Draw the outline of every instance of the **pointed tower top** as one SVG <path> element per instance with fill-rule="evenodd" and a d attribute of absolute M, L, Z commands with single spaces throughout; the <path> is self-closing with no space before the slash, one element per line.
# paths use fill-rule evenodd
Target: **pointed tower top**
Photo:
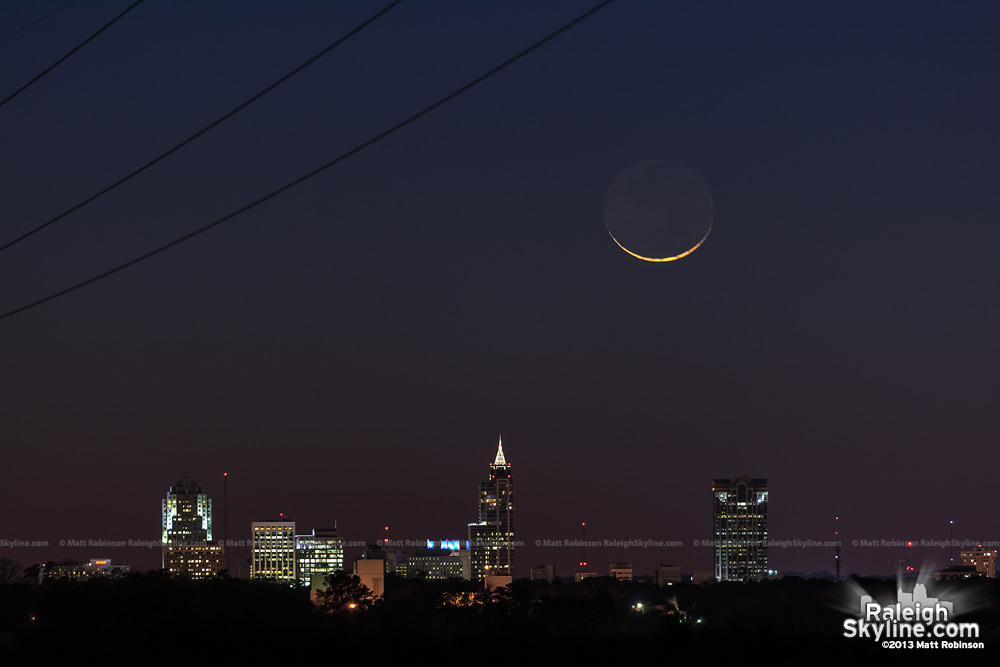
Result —
<path fill-rule="evenodd" d="M 493 465 L 496 466 L 504 466 L 508 465 L 505 459 L 502 448 L 502 435 L 499 441 L 498 450 L 495 461 Z"/>

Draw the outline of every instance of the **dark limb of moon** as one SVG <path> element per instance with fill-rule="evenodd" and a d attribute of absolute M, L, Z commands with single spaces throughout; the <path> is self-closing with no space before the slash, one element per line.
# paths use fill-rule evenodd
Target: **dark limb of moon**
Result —
<path fill-rule="evenodd" d="M 651 160 L 635 164 L 619 174 L 606 195 L 604 209 L 606 226 L 613 241 L 625 252 L 643 261 L 658 262 L 674 261 L 689 255 L 703 245 L 711 231 L 715 208 L 708 187 L 696 172 L 682 165 L 665 160 Z"/>

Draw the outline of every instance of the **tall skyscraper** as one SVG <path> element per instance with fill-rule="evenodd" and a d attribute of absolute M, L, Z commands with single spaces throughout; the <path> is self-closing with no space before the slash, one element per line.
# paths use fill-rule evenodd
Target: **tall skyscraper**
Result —
<path fill-rule="evenodd" d="M 713 483 L 715 555 L 715 577 L 717 581 L 753 581 L 761 579 L 767 574 L 767 513 L 768 495 L 766 478 L 733 477 L 716 479 Z"/>
<path fill-rule="evenodd" d="M 479 507 L 478 522 L 469 524 L 468 528 L 473 579 L 484 580 L 486 576 L 513 576 L 515 563 L 514 558 L 514 489 L 510 464 L 505 460 L 501 438 L 494 463 L 490 464 L 489 479 L 480 483 L 478 503 Z"/>
<path fill-rule="evenodd" d="M 169 489 L 162 503 L 162 567 L 172 575 L 200 578 L 216 575 L 223 569 L 225 547 L 213 541 L 212 526 L 212 502 L 193 479 L 186 475 Z"/>
<path fill-rule="evenodd" d="M 164 544 L 172 542 L 181 543 L 200 543 L 212 540 L 212 502 L 191 477 L 186 475 L 169 489 L 166 497 L 162 502 L 162 540 Z"/>
<path fill-rule="evenodd" d="M 251 577 L 287 582 L 293 584 L 297 582 L 295 540 L 295 523 L 291 521 L 278 520 L 276 521 L 253 522 L 251 526 L 252 540 Z"/>
<path fill-rule="evenodd" d="M 336 527 L 326 529 L 313 529 L 312 535 L 295 535 L 295 546 L 299 584 L 310 587 L 313 575 L 327 575 L 344 569 L 343 559 L 344 555 L 343 542 L 338 536 Z"/>

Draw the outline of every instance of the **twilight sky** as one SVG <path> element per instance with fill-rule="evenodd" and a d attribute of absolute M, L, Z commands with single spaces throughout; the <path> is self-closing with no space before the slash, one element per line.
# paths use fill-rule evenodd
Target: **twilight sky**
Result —
<path fill-rule="evenodd" d="M 188 472 L 212 495 L 221 527 L 222 471 L 229 471 L 230 539 L 249 539 L 249 522 L 287 513 L 306 531 L 337 523 L 346 540 L 373 541 L 388 523 L 395 539 L 463 538 L 500 432 L 516 481 L 519 576 L 541 562 L 572 574 L 579 550 L 535 547 L 535 540 L 576 538 L 585 519 L 590 539 L 681 540 L 683 548 L 591 549 L 587 558 L 602 573 L 611 560 L 629 560 L 644 574 L 661 562 L 708 570 L 713 552 L 693 544 L 712 535 L 711 479 L 741 474 L 769 478 L 772 540 L 826 540 L 841 515 L 845 572 L 891 573 L 905 549 L 852 547 L 851 540 L 941 540 L 954 518 L 956 539 L 1000 540 L 995 501 L 1000 315 L 997 309 L 1000 80 L 996 42 L 1000 10 L 990 3 L 660 3 L 620 0 L 526 59 L 370 149 L 228 224 L 98 284 L 0 322 L 3 483 L 0 489 L 0 539 L 48 540 L 50 547 L 0 550 L 22 562 L 109 556 L 142 569 L 160 566 L 158 549 L 59 548 L 60 539 L 158 540 L 161 499 L 171 483 Z M 0 255 L 0 309 L 4 312 L 120 263 L 243 205 L 367 139 L 494 66 L 592 5 L 586 1 L 423 2 L 408 0 L 344 46 L 210 134 L 94 204 Z M 147 1 L 0 112 L 0 244 L 71 206 L 226 112 L 375 12 L 384 3 Z M 651 157 L 673 160 L 698 171 L 714 195 L 715 226 L 703 248 L 677 263 L 645 264 L 619 250 L 603 226 L 604 195 L 619 172 Z M 129 4 L 125 0 L 87 0 L 0 44 L 0 97 L 5 97 Z M 832 548 L 771 548 L 771 567 L 805 573 L 832 569 Z M 13 0 L 0 5 L 0 37 L 60 3 Z M 943 566 L 948 549 L 915 549 L 913 560 Z"/>

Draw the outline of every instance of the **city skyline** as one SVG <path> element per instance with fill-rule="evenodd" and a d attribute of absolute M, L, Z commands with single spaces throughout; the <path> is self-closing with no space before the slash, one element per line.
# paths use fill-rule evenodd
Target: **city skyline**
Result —
<path fill-rule="evenodd" d="M 443 572 L 469 571 L 462 577 L 482 581 L 488 563 L 494 572 L 508 573 L 504 563 L 514 563 L 514 543 L 524 546 L 524 542 L 504 538 L 506 526 L 513 527 L 513 484 L 501 437 L 490 470 L 490 479 L 479 483 L 479 510 L 482 521 L 468 524 L 469 540 L 437 540 L 411 535 L 394 539 L 357 536 L 346 543 L 336 528 L 313 528 L 311 533 L 297 534 L 296 523 L 283 513 L 275 520 L 250 522 L 249 540 L 232 539 L 224 552 L 221 541 L 212 542 L 212 500 L 196 481 L 186 474 L 169 488 L 161 510 L 162 546 L 161 565 L 172 574 L 197 578 L 216 575 L 225 568 L 224 558 L 234 551 L 238 557 L 229 576 L 251 576 L 309 586 L 312 575 L 345 570 L 347 562 L 370 555 L 372 548 L 389 551 L 394 569 L 402 564 L 402 576 L 408 576 L 407 564 L 436 578 Z M 536 565 L 555 569 L 559 577 L 579 579 L 580 563 L 566 564 L 581 547 L 601 554 L 587 564 L 588 576 L 602 576 L 603 559 L 613 571 L 624 555 L 636 556 L 641 565 L 635 575 L 659 580 L 664 567 L 674 578 L 681 572 L 698 583 L 713 578 L 717 581 L 755 581 L 766 577 L 786 575 L 836 577 L 838 573 L 821 567 L 811 571 L 786 571 L 769 566 L 768 547 L 808 549 L 822 559 L 828 552 L 835 558 L 848 547 L 881 547 L 897 553 L 890 563 L 896 574 L 923 572 L 946 578 L 967 576 L 968 567 L 993 577 L 996 546 L 950 535 L 948 540 L 912 541 L 848 540 L 839 552 L 832 541 L 812 544 L 783 544 L 795 541 L 767 534 L 768 479 L 744 477 L 712 479 L 713 517 L 711 540 L 701 544 L 712 549 L 714 564 L 682 556 L 685 544 L 698 544 L 699 540 L 679 540 L 677 545 L 657 545 L 655 540 L 600 536 L 595 539 L 535 539 L 535 545 L 553 549 L 527 551 L 547 557 Z M 113 545 L 116 558 L 122 553 L 135 553 L 121 545 L 72 543 L 78 558 L 46 557 L 45 561 L 87 564 L 86 555 Z M 926 559 L 926 554 L 959 551 L 959 560 Z M 675 562 L 669 567 L 660 562 L 649 571 L 644 568 L 650 558 Z M 838 516 L 830 539 L 840 541 Z M 849 569 L 839 576 L 872 574 Z M 390 535 L 390 525 L 384 525 L 379 535 Z M 513 578 L 528 577 L 514 569 Z"/>
<path fill-rule="evenodd" d="M 805 5 L 782 1 L 765 5 L 614 2 L 508 67 L 325 172 L 211 231 L 98 282 L 4 320 L 3 444 L 9 478 L 0 507 L 0 539 L 47 543 L 9 549 L 15 560 L 115 558 L 137 570 L 156 569 L 163 550 L 153 525 L 167 483 L 187 470 L 216 502 L 213 538 L 221 537 L 222 471 L 228 472 L 229 539 L 247 540 L 249 522 L 286 513 L 304 530 L 338 521 L 344 540 L 416 539 L 462 539 L 498 432 L 517 467 L 517 574 L 546 562 L 572 573 L 581 549 L 535 546 L 535 540 L 575 541 L 585 520 L 588 539 L 680 541 L 683 547 L 588 547 L 587 559 L 599 573 L 611 562 L 631 562 L 636 573 L 651 573 L 661 563 L 711 569 L 713 532 L 706 490 L 717 476 L 766 477 L 776 502 L 768 510 L 769 566 L 782 572 L 833 572 L 832 537 L 838 515 L 843 573 L 893 575 L 902 560 L 936 570 L 960 553 L 944 541 L 1000 542 L 994 510 L 983 498 L 998 462 L 994 417 L 1000 319 L 995 302 L 1000 94 L 993 54 L 1000 7 L 978 4 Z M 96 275 L 225 215 L 386 131 L 552 33 L 587 8 L 571 2 L 445 2 L 402 3 L 271 93 L 131 181 L 0 254 L 4 313 Z M 2 245 L 69 209 L 253 96 L 382 9 L 378 3 L 257 5 L 225 1 L 209 4 L 143 3 L 1 109 Z M 649 264 L 623 252 L 609 235 L 604 205 L 611 185 L 632 166 L 661 158 L 695 172 L 711 193 L 712 230 L 695 252 L 669 263 Z M 0 46 L 0 96 L 6 97 L 110 19 L 111 8 L 76 2 Z M 14 28 L 39 17 L 39 3 L 13 0 L 0 6 L 0 24 Z M 117 554 L 73 543 L 146 542 Z M 968 463 L 940 465 L 964 453 Z"/>
<path fill-rule="evenodd" d="M 230 576 L 248 576 L 309 585 L 308 576 L 300 571 L 300 552 L 315 552 L 316 572 L 344 571 L 348 562 L 364 555 L 374 545 L 408 557 L 418 556 L 424 543 L 429 551 L 435 543 L 439 550 L 471 549 L 471 579 L 482 580 L 485 564 L 506 573 L 505 563 L 514 563 L 514 543 L 538 558 L 537 565 L 555 567 L 559 577 L 570 578 L 581 568 L 573 558 L 583 546 L 597 557 L 588 559 L 588 570 L 601 577 L 605 559 L 612 568 L 627 555 L 641 563 L 635 576 L 658 578 L 662 561 L 646 570 L 648 562 L 669 560 L 676 563 L 671 568 L 704 582 L 705 573 L 719 581 L 753 581 L 772 575 L 835 577 L 835 568 L 822 567 L 829 560 L 867 548 L 880 548 L 892 554 L 887 572 L 871 572 L 848 568 L 839 575 L 872 576 L 907 572 L 946 573 L 949 563 L 960 577 L 964 566 L 984 567 L 972 554 L 978 553 L 990 563 L 985 571 L 991 572 L 996 544 L 954 535 L 954 521 L 949 522 L 949 536 L 924 540 L 859 540 L 840 535 L 839 517 L 835 517 L 835 531 L 821 541 L 769 536 L 767 527 L 768 479 L 744 477 L 712 479 L 714 523 L 709 524 L 710 541 L 675 535 L 664 540 L 602 535 L 560 535 L 559 539 L 534 539 L 534 551 L 521 540 L 504 538 L 504 527 L 513 527 L 513 489 L 510 463 L 506 460 L 501 437 L 488 479 L 479 483 L 479 510 L 482 521 L 468 524 L 469 540 L 433 540 L 423 535 L 406 535 L 390 540 L 390 525 L 380 526 L 376 534 L 351 536 L 348 549 L 336 528 L 312 529 L 311 533 L 296 535 L 296 522 L 281 513 L 278 519 L 250 522 L 249 540 L 231 539 L 232 549 L 223 550 L 223 540 L 212 541 L 212 499 L 189 474 L 171 486 L 161 504 L 162 541 L 143 541 L 143 547 L 103 539 L 87 547 L 85 539 L 67 541 L 76 558 L 52 555 L 66 552 L 63 545 L 45 561 L 87 563 L 88 557 L 111 546 L 117 561 L 120 554 L 135 554 L 137 549 L 162 544 L 161 565 L 173 574 L 197 577 L 212 576 L 225 568 L 223 560 L 232 552 L 240 559 L 231 564 Z M 816 569 L 798 571 L 773 568 L 768 563 L 768 549 L 772 544 L 778 549 L 806 550 L 817 558 Z M 683 555 L 700 542 L 702 557 L 690 558 Z M 831 540 L 844 540 L 838 552 Z M 945 557 L 953 552 L 961 555 L 957 561 Z M 149 568 L 140 557 L 139 571 Z M 476 539 L 480 539 L 481 548 L 477 556 Z M 514 570 L 514 578 L 528 577 Z M 223 481 L 228 483 L 229 473 L 222 473 Z M 754 504 L 754 511 L 741 506 Z"/>

